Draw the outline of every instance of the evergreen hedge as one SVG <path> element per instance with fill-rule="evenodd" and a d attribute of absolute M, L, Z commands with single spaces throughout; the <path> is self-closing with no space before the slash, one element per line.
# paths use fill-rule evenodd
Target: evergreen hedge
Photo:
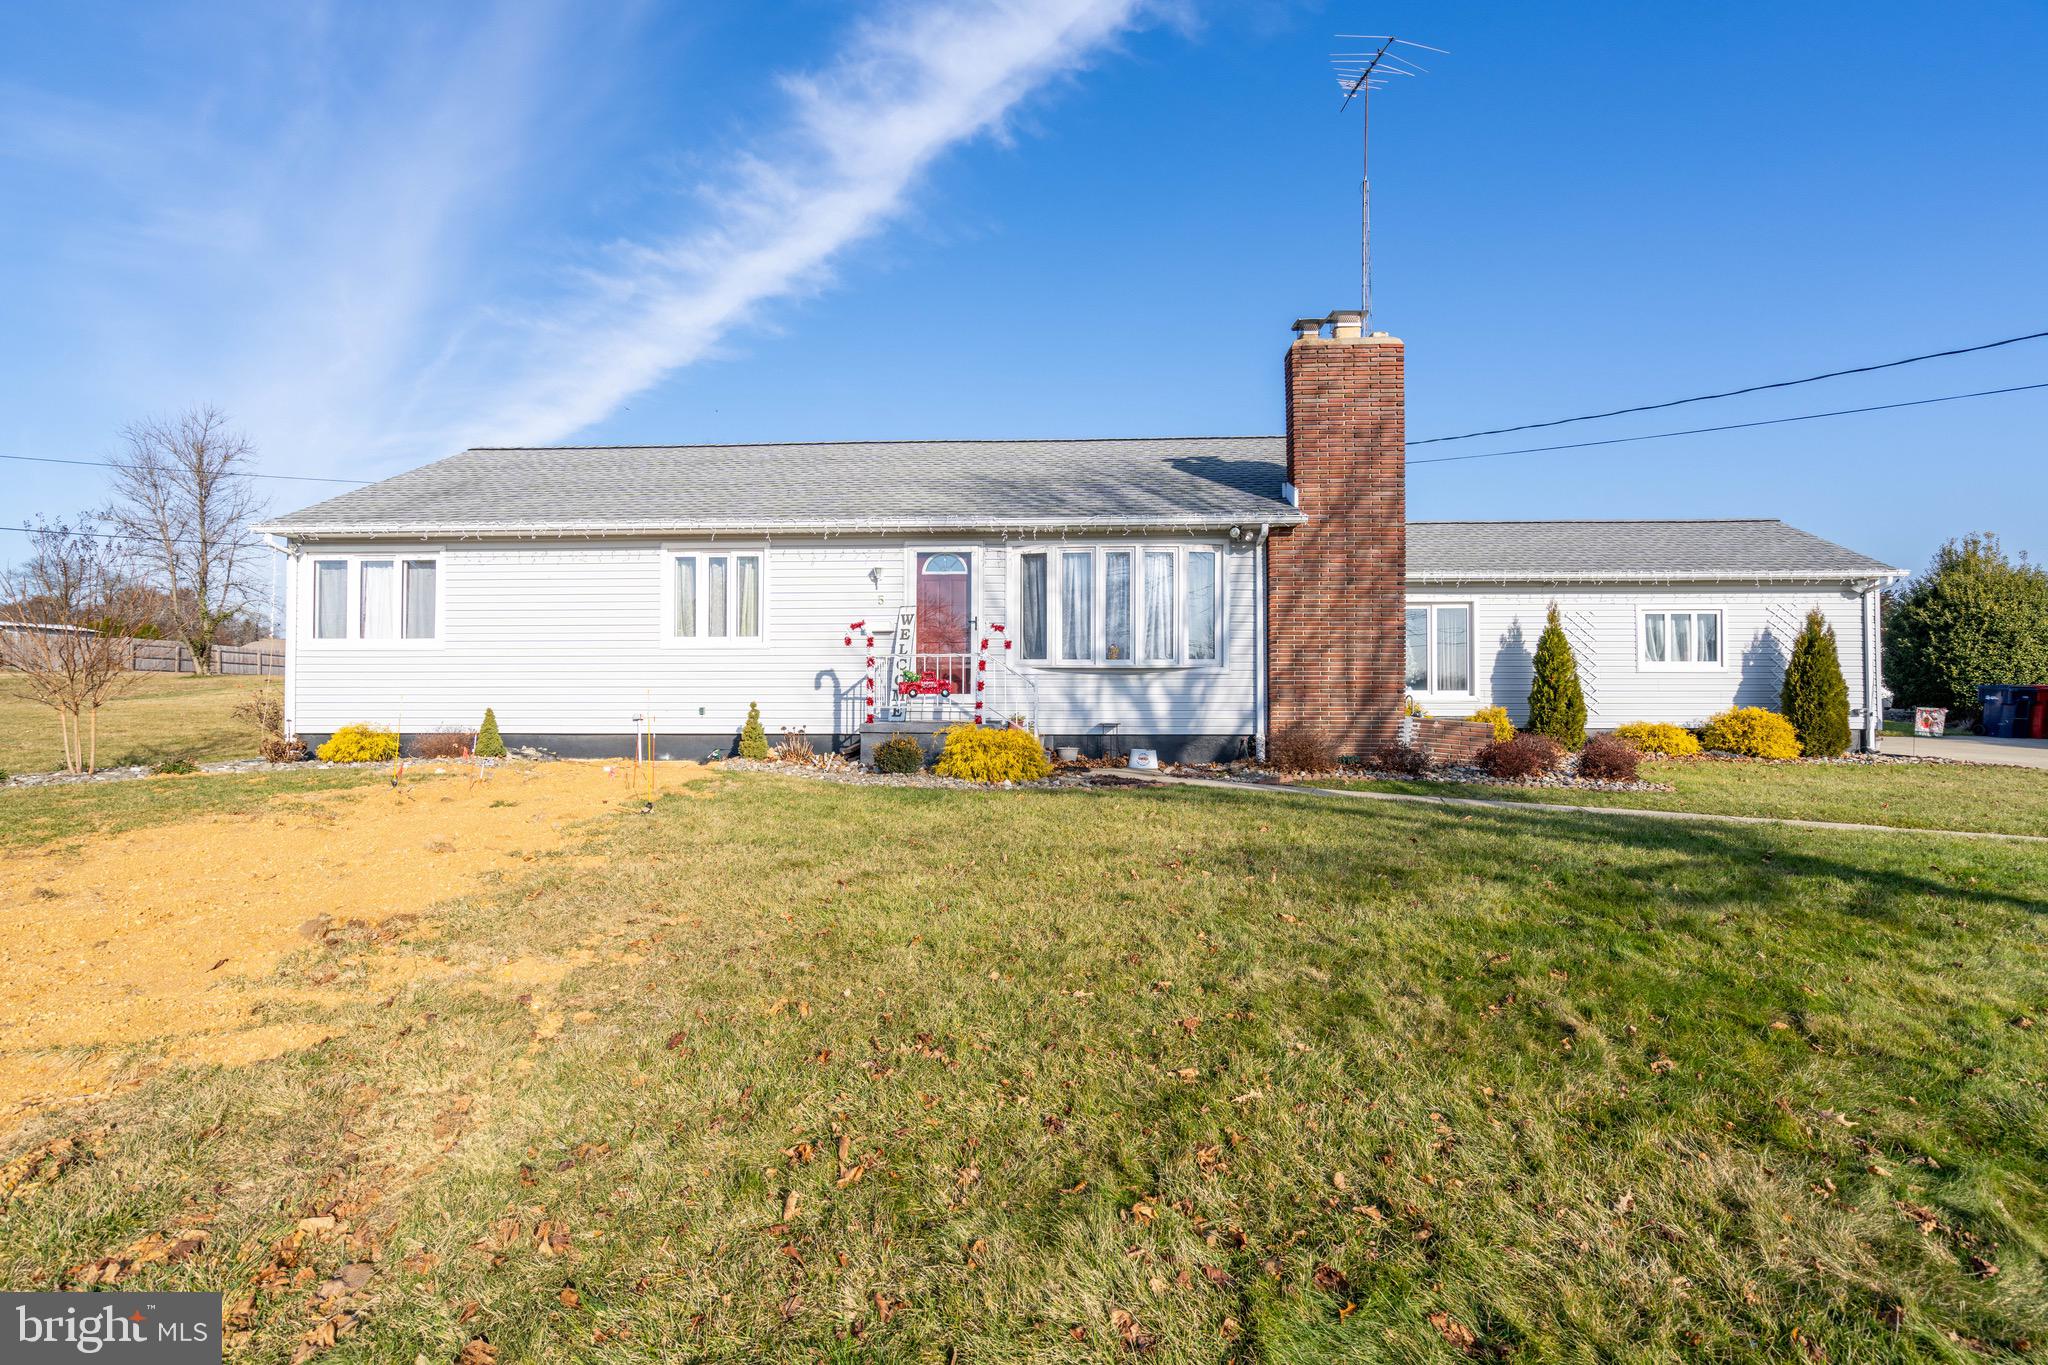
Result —
<path fill-rule="evenodd" d="M 1579 749 L 1585 744 L 1587 712 L 1574 654 L 1561 625 L 1559 609 L 1554 603 L 1549 606 L 1546 628 L 1541 635 L 1534 660 L 1534 677 L 1529 698 L 1529 720 L 1525 731 L 1545 735 L 1570 749 Z"/>
<path fill-rule="evenodd" d="M 1834 757 L 1846 752 L 1850 742 L 1848 689 L 1840 666 L 1836 636 L 1818 609 L 1810 610 L 1803 629 L 1794 646 L 1781 689 L 1781 712 L 1793 725 L 1804 754 L 1811 757 Z"/>

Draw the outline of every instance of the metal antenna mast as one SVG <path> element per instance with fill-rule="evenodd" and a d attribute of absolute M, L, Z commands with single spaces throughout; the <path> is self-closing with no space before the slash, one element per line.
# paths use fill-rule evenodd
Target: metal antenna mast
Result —
<path fill-rule="evenodd" d="M 1439 53 L 1445 50 L 1387 35 L 1337 35 L 1341 39 L 1364 42 L 1372 47 L 1369 51 L 1332 54 L 1332 60 L 1344 97 L 1340 113 L 1355 100 L 1361 105 L 1362 176 L 1361 185 L 1361 308 L 1364 320 L 1370 320 L 1371 309 L 1370 185 L 1369 170 L 1369 99 L 1372 91 L 1385 88 L 1390 76 L 1410 77 L 1427 74 L 1427 68 L 1393 49 L 1397 46 Z"/>

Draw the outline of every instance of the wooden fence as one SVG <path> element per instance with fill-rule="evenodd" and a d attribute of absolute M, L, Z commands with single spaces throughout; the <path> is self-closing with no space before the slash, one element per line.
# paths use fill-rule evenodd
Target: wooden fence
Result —
<path fill-rule="evenodd" d="M 196 673 L 194 658 L 188 646 L 176 640 L 128 640 L 131 653 L 130 667 L 136 672 Z M 219 645 L 213 649 L 213 672 L 224 675 L 283 676 L 285 672 L 285 656 L 283 652 L 236 646 Z"/>

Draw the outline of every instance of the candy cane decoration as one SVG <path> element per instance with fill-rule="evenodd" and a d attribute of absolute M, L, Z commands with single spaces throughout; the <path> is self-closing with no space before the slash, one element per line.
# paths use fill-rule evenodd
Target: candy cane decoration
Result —
<path fill-rule="evenodd" d="M 986 675 L 988 671 L 988 657 L 993 643 L 989 635 L 979 637 L 973 690 L 975 694 L 973 722 L 978 726 L 984 724 L 984 699 L 982 695 L 986 690 Z M 1010 649 L 1011 643 L 1005 632 L 1005 625 L 993 622 L 988 628 L 991 634 L 1004 636 L 1001 642 L 1004 649 Z"/>
<path fill-rule="evenodd" d="M 871 725 L 875 722 L 875 710 L 877 690 L 875 644 L 873 635 L 867 632 L 865 619 L 849 623 L 842 640 L 843 647 L 853 647 L 859 638 L 865 657 L 861 700 L 864 723 Z"/>

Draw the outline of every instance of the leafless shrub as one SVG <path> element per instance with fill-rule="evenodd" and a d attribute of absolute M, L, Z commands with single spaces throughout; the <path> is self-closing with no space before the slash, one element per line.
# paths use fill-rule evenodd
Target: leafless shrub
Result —
<path fill-rule="evenodd" d="M 1625 742 L 1611 735 L 1596 735 L 1589 740 L 1579 756 L 1578 776 L 1597 780 L 1632 782 L 1637 779 L 1641 754 Z"/>
<path fill-rule="evenodd" d="M 423 759 L 454 759 L 468 757 L 473 753 L 477 734 L 472 731 L 445 730 L 422 734 L 414 740 L 414 756 Z"/>
<path fill-rule="evenodd" d="M 1422 776 L 1428 773 L 1433 765 L 1428 753 L 1417 746 L 1397 744 L 1381 748 L 1370 757 L 1368 765 L 1377 770 L 1411 776 Z"/>
<path fill-rule="evenodd" d="M 1299 723 L 1283 727 L 1269 735 L 1267 750 L 1268 766 L 1280 771 L 1314 773 L 1334 771 L 1338 766 L 1336 750 L 1327 734 L 1309 724 Z"/>
<path fill-rule="evenodd" d="M 817 753 L 804 727 L 783 728 L 780 744 L 776 746 L 775 756 L 778 761 L 803 766 L 814 766 L 817 761 Z"/>
<path fill-rule="evenodd" d="M 91 772 L 96 766 L 97 711 L 131 684 L 129 635 L 144 609 L 144 596 L 122 551 L 123 541 L 60 522 L 41 522 L 31 531 L 29 556 L 0 577 L 0 664 L 21 673 L 33 698 L 57 713 L 66 771 Z"/>
<path fill-rule="evenodd" d="M 1492 777 L 1508 780 L 1518 780 L 1541 776 L 1554 772 L 1562 760 L 1564 751 L 1556 742 L 1543 735 L 1522 732 L 1509 740 L 1489 744 L 1477 754 L 1477 765 Z"/>

